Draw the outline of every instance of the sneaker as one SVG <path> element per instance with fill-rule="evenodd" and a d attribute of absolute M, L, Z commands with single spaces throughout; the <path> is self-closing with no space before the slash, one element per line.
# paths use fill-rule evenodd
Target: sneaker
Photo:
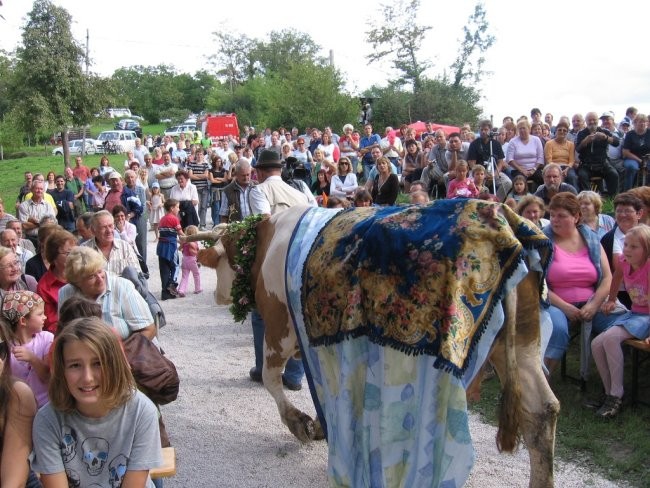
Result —
<path fill-rule="evenodd" d="M 172 295 L 176 298 L 179 294 L 177 290 L 177 285 L 175 284 L 171 284 L 167 287 L 167 291 Z"/>
<path fill-rule="evenodd" d="M 612 418 L 616 416 L 620 411 L 622 406 L 622 399 L 618 397 L 607 395 L 605 402 L 599 409 L 596 413 L 599 417 L 604 418 Z"/>
<path fill-rule="evenodd" d="M 260 371 L 255 367 L 254 367 L 250 369 L 249 374 L 251 380 L 255 382 L 262 383 L 262 372 Z"/>

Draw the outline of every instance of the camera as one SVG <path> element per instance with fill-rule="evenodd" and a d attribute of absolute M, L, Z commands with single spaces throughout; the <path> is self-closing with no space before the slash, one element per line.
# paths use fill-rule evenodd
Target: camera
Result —
<path fill-rule="evenodd" d="M 282 171 L 282 178 L 286 181 L 294 179 L 305 180 L 310 174 L 309 170 L 306 169 L 303 163 L 298 161 L 296 157 L 288 157 L 285 162 L 285 166 Z"/>

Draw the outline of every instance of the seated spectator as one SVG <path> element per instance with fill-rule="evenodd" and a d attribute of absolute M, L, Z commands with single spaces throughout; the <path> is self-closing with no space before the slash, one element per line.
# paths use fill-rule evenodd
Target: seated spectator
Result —
<path fill-rule="evenodd" d="M 77 234 L 79 235 L 79 243 L 80 245 L 94 237 L 92 229 L 92 221 L 94 214 L 93 212 L 86 212 L 78 217 L 76 221 Z"/>
<path fill-rule="evenodd" d="M 511 190 L 507 195 L 506 199 L 512 199 L 515 203 L 515 207 L 524 196 L 529 195 L 533 195 L 528 192 L 526 177 L 522 175 L 516 175 L 512 181 L 513 186 Z"/>
<path fill-rule="evenodd" d="M 459 160 L 455 166 L 455 178 L 449 181 L 449 187 L 447 193 L 447 198 L 476 198 L 479 194 L 478 190 L 471 179 L 468 176 L 468 166 L 467 162 L 463 160 Z"/>
<path fill-rule="evenodd" d="M 37 253 L 32 258 L 27 261 L 25 268 L 25 274 L 30 275 L 38 282 L 46 272 L 49 265 L 45 256 L 44 249 L 44 244 L 50 234 L 56 230 L 63 230 L 59 225 L 44 225 L 39 228 L 38 235 L 39 248 Z"/>
<path fill-rule="evenodd" d="M 650 226 L 650 186 L 641 186 L 632 189 L 627 192 L 637 197 L 642 201 L 643 205 L 642 213 L 641 215 L 640 222 Z"/>
<path fill-rule="evenodd" d="M 594 359 L 605 390 L 603 399 L 593 406 L 598 408 L 596 414 L 602 418 L 612 418 L 618 414 L 622 405 L 624 370 L 624 359 L 621 343 L 631 338 L 643 340 L 650 345 L 650 311 L 648 307 L 650 266 L 650 227 L 642 224 L 629 230 L 625 236 L 625 257 L 621 256 L 612 280 L 609 298 L 603 306 L 603 311 L 609 315 L 608 323 L 604 325 L 605 330 L 592 341 L 591 347 Z M 631 290 L 632 302 L 631 310 L 621 314 L 612 313 L 617 306 L 615 297 L 621 283 L 625 284 L 626 289 Z"/>
<path fill-rule="evenodd" d="M 420 148 L 414 139 L 410 139 L 405 142 L 406 149 L 406 153 L 404 160 L 402 174 L 403 174 L 404 192 L 409 193 L 410 183 L 421 178 L 423 169 L 427 166 L 427 162 L 426 158 L 428 154 L 420 150 Z"/>
<path fill-rule="evenodd" d="M 66 325 L 77 318 L 90 317 L 102 318 L 102 309 L 99 304 L 82 296 L 73 296 L 66 300 L 66 302 L 60 307 L 59 314 L 59 323 L 55 337 L 61 334 Z"/>
<path fill-rule="evenodd" d="M 50 403 L 43 407 L 35 417 L 33 433 L 34 451 L 34 469 L 40 473 L 44 485 L 48 487 L 67 486 L 67 473 L 74 472 L 79 476 L 79 486 L 90 486 L 96 482 L 101 471 L 108 481 L 110 468 L 110 485 L 115 486 L 154 487 L 149 475 L 149 470 L 162 464 L 157 408 L 138 389 L 119 341 L 100 319 L 94 318 L 81 318 L 68 323 L 53 347 L 50 395 Z M 62 446 L 62 432 L 73 432 L 79 443 L 76 449 L 81 450 L 81 441 L 94 445 L 100 460 L 95 465 L 80 452 L 68 456 Z M 89 383 L 96 385 L 92 392 L 82 391 L 81 387 Z M 91 452 L 90 457 L 94 460 L 96 454 Z M 107 481 L 100 486 L 110 486 Z"/>
<path fill-rule="evenodd" d="M 350 207 L 349 203 L 347 199 L 340 198 L 333 196 L 332 196 L 328 198 L 327 207 L 328 208 L 340 208 L 345 209 Z"/>
<path fill-rule="evenodd" d="M 36 291 L 37 283 L 35 279 L 31 276 L 22 274 L 21 271 L 20 261 L 12 249 L 4 247 L 0 247 L 0 297 L 4 296 L 5 292 L 20 290 L 25 290 Z"/>
<path fill-rule="evenodd" d="M 569 127 L 568 123 L 561 120 L 556 127 L 555 137 L 547 142 L 544 148 L 544 154 L 545 164 L 555 163 L 561 166 L 563 179 L 577 190 L 578 186 L 578 180 L 575 168 L 575 144 L 567 138 Z"/>
<path fill-rule="evenodd" d="M 21 290 L 6 294 L 2 302 L 2 317 L 8 325 L 7 330 L 10 368 L 13 375 L 26 383 L 30 387 L 36 398 L 38 408 L 42 407 L 48 400 L 49 367 L 47 357 L 53 341 L 53 334 L 43 330 L 45 320 L 44 303 L 39 295 L 27 290 Z"/>
<path fill-rule="evenodd" d="M 35 255 L 32 252 L 24 249 L 18 244 L 18 238 L 16 234 L 12 229 L 6 229 L 0 233 L 0 245 L 12 249 L 18 258 L 21 266 L 21 270 L 24 274 L 27 261 Z"/>
<path fill-rule="evenodd" d="M 372 180 L 372 188 L 371 192 L 372 200 L 376 205 L 394 205 L 399 191 L 399 180 L 396 174 L 391 173 L 390 168 L 390 160 L 383 155 L 376 162 L 377 174 Z"/>
<path fill-rule="evenodd" d="M 519 135 L 510 140 L 508 146 L 506 156 L 506 162 L 511 168 L 511 177 L 521 174 L 527 178 L 527 180 L 532 180 L 537 186 L 543 183 L 542 170 L 544 163 L 544 155 L 542 145 L 540 139 L 530 134 L 530 124 L 527 119 L 522 119 L 517 122 L 517 130 Z"/>
<path fill-rule="evenodd" d="M 614 228 L 615 224 L 614 218 L 608 215 L 601 213 L 602 207 L 602 200 L 599 194 L 593 191 L 582 191 L 577 196 L 580 204 L 581 216 L 580 223 L 585 225 L 597 234 L 599 241 L 609 231 Z"/>
<path fill-rule="evenodd" d="M 6 224 L 10 221 L 12 220 L 16 220 L 15 216 L 6 212 L 4 207 L 4 203 L 2 199 L 0 197 L 0 231 L 2 231 L 6 228 Z"/>
<path fill-rule="evenodd" d="M 12 374 L 9 361 L 7 361 L 9 340 L 4 327 L 0 327 L 0 341 L 3 360 L 0 364 L 0 416 L 4 421 L 0 424 L 0 445 L 2 454 L 0 468 L 0 485 L 5 486 L 18 487 L 37 488 L 41 486 L 39 480 L 31 470 L 29 460 L 32 450 L 32 427 L 33 419 L 37 411 L 36 401 L 33 393 L 27 384 L 16 379 Z"/>
<path fill-rule="evenodd" d="M 601 238 L 601 243 L 605 251 L 611 269 L 615 272 L 620 257 L 623 253 L 624 235 L 632 228 L 640 223 L 643 212 L 643 202 L 637 197 L 629 192 L 625 192 L 616 196 L 614 200 L 615 216 L 616 226 Z M 617 296 L 619 300 L 625 307 L 629 309 L 632 303 L 629 295 L 622 284 Z"/>
<path fill-rule="evenodd" d="M 562 171 L 560 165 L 553 163 L 551 163 L 544 167 L 542 172 L 544 184 L 538 187 L 534 194 L 543 200 L 546 206 L 548 206 L 553 196 L 561 192 L 569 192 L 575 195 L 577 194 L 576 189 L 570 185 L 562 182 Z"/>
<path fill-rule="evenodd" d="M 81 296 L 98 303 L 102 306 L 102 319 L 116 330 L 122 339 L 128 338 L 133 333 L 140 332 L 153 341 L 156 333 L 154 321 L 147 303 L 130 281 L 105 270 L 105 261 L 101 253 L 85 246 L 80 246 L 72 249 L 66 261 L 65 268 L 65 277 L 68 283 L 59 290 L 59 309 L 71 296 Z"/>
<path fill-rule="evenodd" d="M 37 293 L 44 299 L 46 317 L 44 329 L 54 334 L 56 332 L 58 320 L 58 299 L 59 291 L 67 282 L 65 275 L 65 262 L 70 252 L 77 244 L 76 240 L 73 234 L 63 229 L 56 228 L 50 234 L 45 243 L 45 258 L 49 264 L 49 268 L 39 281 L 37 287 Z"/>
<path fill-rule="evenodd" d="M 373 199 L 369 192 L 362 188 L 358 188 L 355 193 L 353 203 L 354 207 L 369 207 L 373 206 Z"/>
<path fill-rule="evenodd" d="M 9 221 L 6 225 L 6 229 L 14 230 L 18 238 L 19 245 L 24 249 L 28 250 L 35 254 L 36 252 L 36 248 L 32 242 L 28 239 L 23 239 L 23 233 L 22 224 L 18 219 Z"/>
<path fill-rule="evenodd" d="M 542 331 L 542 348 L 548 339 L 544 355 L 546 366 L 551 373 L 567 350 L 569 339 L 568 322 L 591 321 L 594 317 L 607 297 L 611 283 L 611 274 L 605 253 L 596 235 L 580 222 L 580 206 L 576 195 L 564 191 L 554 196 L 549 206 L 551 224 L 543 229 L 545 234 L 553 243 L 553 257 L 548 270 L 547 277 L 550 305 L 548 309 L 552 323 L 552 332 L 548 338 L 548 331 Z"/>
<path fill-rule="evenodd" d="M 417 205 L 421 205 L 429 203 L 429 197 L 426 192 L 421 190 L 411 191 L 409 194 L 409 203 Z"/>
<path fill-rule="evenodd" d="M 115 239 L 115 228 L 113 216 L 107 211 L 103 210 L 93 215 L 91 225 L 94 237 L 84 242 L 82 245 L 94 249 L 102 254 L 107 264 L 107 269 L 112 273 L 119 276 L 126 266 L 131 266 L 139 270 L 140 267 L 138 259 L 133 247 L 125 241 L 119 239 Z"/>
<path fill-rule="evenodd" d="M 353 172 L 350 161 L 347 157 L 343 156 L 339 159 L 338 166 L 338 173 L 332 177 L 330 188 L 330 195 L 342 198 L 352 197 L 358 186 L 356 174 Z"/>
<path fill-rule="evenodd" d="M 526 218 L 536 225 L 538 228 L 542 229 L 550 223 L 547 219 L 543 218 L 545 211 L 545 206 L 542 199 L 531 194 L 522 197 L 516 207 L 516 212 L 523 217 Z"/>

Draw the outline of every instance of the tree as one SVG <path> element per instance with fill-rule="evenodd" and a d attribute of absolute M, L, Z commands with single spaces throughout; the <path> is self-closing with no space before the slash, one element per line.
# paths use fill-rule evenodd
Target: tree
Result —
<path fill-rule="evenodd" d="M 83 125 L 89 122 L 102 104 L 100 93 L 96 89 L 98 80 L 85 77 L 81 68 L 84 52 L 73 37 L 70 29 L 71 17 L 65 9 L 55 6 L 48 0 L 35 0 L 26 24 L 23 29 L 22 46 L 17 49 L 15 74 L 11 98 L 15 101 L 14 108 L 17 120 L 26 133 L 34 134 L 38 130 L 61 130 L 63 135 L 64 163 L 69 166 L 69 153 L 67 141 L 67 132 L 70 125 Z"/>
<path fill-rule="evenodd" d="M 255 72 L 255 58 L 251 56 L 256 46 L 255 42 L 245 35 L 233 35 L 225 31 L 219 31 L 213 33 L 217 43 L 217 53 L 208 57 L 211 64 L 215 67 L 216 71 L 217 77 L 226 82 L 230 87 L 231 94 L 234 92 L 235 88 L 254 76 Z"/>
<path fill-rule="evenodd" d="M 286 29 L 279 31 L 272 31 L 269 35 L 269 42 L 257 41 L 255 50 L 251 53 L 254 58 L 259 69 L 260 74 L 264 75 L 271 74 L 281 74 L 291 66 L 297 64 L 308 62 L 314 65 L 323 65 L 325 60 L 317 55 L 321 47 L 307 34 L 291 29 Z"/>
<path fill-rule="evenodd" d="M 382 11 L 382 18 L 374 23 L 369 22 L 370 30 L 366 32 L 372 47 L 372 51 L 369 55 L 370 62 L 377 62 L 387 58 L 391 60 L 394 68 L 402 75 L 393 82 L 399 85 L 410 84 L 415 93 L 421 89 L 423 72 L 431 66 L 430 62 L 419 58 L 419 53 L 424 36 L 431 26 L 419 25 L 415 20 L 418 16 L 419 0 L 411 0 L 404 5 L 404 0 L 400 0 L 393 4 L 381 5 Z"/>
<path fill-rule="evenodd" d="M 484 54 L 493 44 L 495 40 L 494 36 L 488 33 L 489 24 L 487 22 L 485 9 L 483 3 L 477 3 L 472 14 L 469 18 L 467 24 L 463 27 L 464 37 L 459 49 L 458 55 L 455 61 L 451 66 L 452 71 L 454 74 L 454 86 L 460 86 L 464 82 L 468 82 L 472 85 L 478 84 L 485 73 L 483 69 L 483 65 L 485 61 Z"/>

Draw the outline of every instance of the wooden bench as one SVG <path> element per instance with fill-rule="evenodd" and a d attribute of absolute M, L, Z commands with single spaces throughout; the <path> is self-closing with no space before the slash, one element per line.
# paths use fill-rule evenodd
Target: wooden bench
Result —
<path fill-rule="evenodd" d="M 592 321 L 578 321 L 569 323 L 569 345 L 574 339 L 579 338 L 580 344 L 580 372 L 579 377 L 572 376 L 567 373 L 566 356 L 568 352 L 564 354 L 561 360 L 561 378 L 568 379 L 578 383 L 582 392 L 586 391 L 587 381 L 589 377 L 591 360 L 591 351 Z"/>
<path fill-rule="evenodd" d="M 630 395 L 632 405 L 639 403 L 650 407 L 650 403 L 644 401 L 638 400 L 638 391 L 639 365 L 641 364 L 640 353 L 644 353 L 650 355 L 650 345 L 641 340 L 635 339 L 626 339 L 623 344 L 629 346 L 632 351 L 632 385 Z M 645 358 L 643 361 L 647 360 L 649 358 Z"/>
<path fill-rule="evenodd" d="M 161 448 L 163 461 L 163 465 L 159 467 L 150 470 L 150 475 L 152 479 L 171 477 L 176 475 L 176 466 L 175 449 L 172 447 Z"/>

